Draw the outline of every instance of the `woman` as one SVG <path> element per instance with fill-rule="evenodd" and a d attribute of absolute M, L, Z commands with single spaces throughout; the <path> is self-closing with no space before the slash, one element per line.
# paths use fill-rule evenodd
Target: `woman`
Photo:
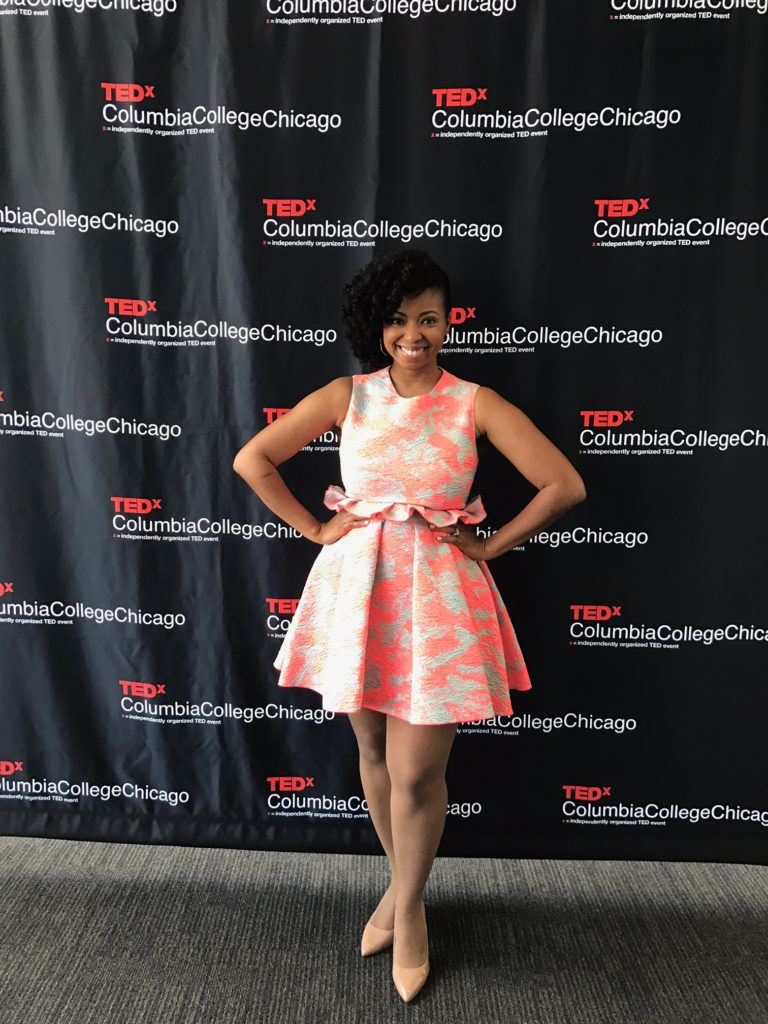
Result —
<path fill-rule="evenodd" d="M 332 379 L 257 434 L 237 454 L 233 467 L 273 512 L 322 548 L 311 570 L 292 621 L 274 664 L 281 671 L 278 685 L 311 688 L 323 694 L 323 708 L 347 714 L 359 746 L 361 780 L 372 821 L 390 865 L 392 881 L 364 928 L 360 950 L 364 956 L 394 944 L 392 975 L 399 994 L 408 1002 L 425 983 L 429 967 L 424 890 L 444 828 L 447 805 L 446 767 L 458 723 L 512 713 L 509 691 L 532 687 L 510 618 L 486 564 L 539 532 L 587 495 L 580 474 L 523 412 L 492 389 L 459 378 L 436 362 L 450 327 L 451 297 L 448 275 L 423 250 L 406 249 L 376 257 L 345 286 L 342 316 L 353 354 L 373 371 Z M 485 436 L 539 492 L 517 515 L 486 539 L 470 527 L 487 516 L 479 495 L 464 504 L 477 467 L 477 440 Z M 339 455 L 346 488 L 330 484 L 323 501 L 336 515 L 321 523 L 289 492 L 276 467 L 332 427 L 341 430 Z"/>

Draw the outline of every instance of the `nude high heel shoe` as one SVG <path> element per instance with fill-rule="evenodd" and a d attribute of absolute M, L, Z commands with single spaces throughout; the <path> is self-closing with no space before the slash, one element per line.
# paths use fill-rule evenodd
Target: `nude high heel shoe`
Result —
<path fill-rule="evenodd" d="M 426 913 L 423 908 L 425 929 L 425 939 L 427 946 L 427 956 L 423 963 L 415 967 L 406 967 L 397 964 L 393 955 L 392 972 L 393 981 L 398 992 L 406 1002 L 410 1002 L 416 994 L 420 991 L 427 979 L 430 969 L 426 920 Z"/>
<path fill-rule="evenodd" d="M 390 929 L 382 929 L 372 924 L 370 918 L 364 928 L 361 941 L 361 955 L 366 956 L 371 955 L 389 947 L 393 944 L 394 934 L 394 928 Z"/>

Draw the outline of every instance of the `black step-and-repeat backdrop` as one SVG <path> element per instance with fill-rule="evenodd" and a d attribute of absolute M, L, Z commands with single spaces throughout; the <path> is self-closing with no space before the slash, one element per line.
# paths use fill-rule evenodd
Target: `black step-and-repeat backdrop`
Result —
<path fill-rule="evenodd" d="M 0 831 L 9 835 L 316 851 L 380 852 L 360 786 L 355 739 L 345 716 L 325 713 L 318 693 L 277 688 L 273 662 L 318 547 L 275 518 L 232 470 L 233 455 L 254 433 L 335 376 L 361 371 L 340 332 L 341 285 L 378 250 L 425 247 L 451 274 L 456 305 L 441 363 L 459 376 L 491 386 L 525 411 L 580 469 L 589 497 L 560 521 L 489 565 L 511 612 L 534 688 L 512 695 L 515 717 L 460 725 L 448 771 L 449 805 L 442 854 L 768 862 L 766 639 L 766 258 L 768 247 L 766 0 L 228 0 L 0 0 L 0 322 L 0 455 L 3 493 L 0 566 Z M 321 519 L 326 485 L 340 481 L 337 434 L 319 437 L 280 468 L 293 493 Z M 494 531 L 533 497 L 533 488 L 496 450 L 484 450 L 476 483 L 490 516 L 477 530 Z"/>

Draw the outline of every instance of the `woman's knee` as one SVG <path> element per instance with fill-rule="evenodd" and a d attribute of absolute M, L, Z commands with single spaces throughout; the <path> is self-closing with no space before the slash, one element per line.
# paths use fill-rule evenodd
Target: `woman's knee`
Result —
<path fill-rule="evenodd" d="M 404 762 L 393 759 L 388 762 L 388 769 L 393 789 L 414 802 L 419 803 L 429 799 L 437 792 L 441 791 L 446 784 L 444 770 L 442 765 L 432 765 L 415 762 Z"/>
<path fill-rule="evenodd" d="M 369 740 L 363 741 L 358 740 L 358 747 L 360 759 L 369 765 L 386 767 L 386 755 L 385 744 L 379 741 L 377 737 L 373 737 Z"/>
<path fill-rule="evenodd" d="M 360 758 L 370 764 L 386 764 L 386 716 L 381 713 L 368 709 L 361 709 L 361 711 L 347 715 L 356 737 Z"/>
<path fill-rule="evenodd" d="M 447 765 L 456 731 L 456 725 L 436 726 L 414 726 L 391 718 L 388 725 L 387 750 L 387 764 L 392 786 L 416 799 L 423 798 L 444 787 Z"/>

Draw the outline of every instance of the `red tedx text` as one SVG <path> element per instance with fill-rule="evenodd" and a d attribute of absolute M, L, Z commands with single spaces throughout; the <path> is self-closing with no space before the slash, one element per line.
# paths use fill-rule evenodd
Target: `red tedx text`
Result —
<path fill-rule="evenodd" d="M 165 694 L 166 690 L 165 684 L 154 684 L 145 682 L 120 679 L 118 684 L 124 696 L 129 696 L 139 698 L 154 698 L 155 696 Z"/>
<path fill-rule="evenodd" d="M 149 312 L 157 312 L 156 300 L 127 299 L 112 297 L 104 298 L 105 305 L 107 303 L 109 314 L 113 315 L 135 317 L 143 317 Z"/>
<path fill-rule="evenodd" d="M 298 606 L 299 598 L 271 598 L 267 597 L 266 601 L 269 611 L 276 614 L 293 614 Z"/>
<path fill-rule="evenodd" d="M 634 217 L 640 210 L 649 210 L 649 198 L 642 198 L 638 199 L 630 198 L 624 199 L 596 199 L 594 202 L 597 208 L 597 216 L 603 218 L 615 218 Z"/>
<path fill-rule="evenodd" d="M 481 101 L 487 100 L 487 88 L 468 88 L 436 88 L 432 90 L 436 107 L 470 107 Z"/>
<path fill-rule="evenodd" d="M 450 318 L 450 323 L 454 325 L 461 324 L 468 320 L 476 318 L 476 307 L 452 307 Z"/>
<path fill-rule="evenodd" d="M 161 509 L 161 499 L 155 499 L 115 496 L 111 496 L 110 499 L 116 512 L 123 512 L 131 514 L 145 515 L 154 510 Z"/>
<path fill-rule="evenodd" d="M 589 787 L 584 786 L 564 785 L 563 788 L 566 798 L 575 800 L 588 801 L 593 802 L 602 799 L 602 797 L 611 795 L 611 787 L 597 787 L 593 786 Z"/>
<path fill-rule="evenodd" d="M 116 102 L 137 103 L 149 98 L 155 98 L 154 85 L 141 85 L 133 83 L 124 83 L 102 82 L 101 86 L 104 91 L 106 100 Z"/>
<path fill-rule="evenodd" d="M 581 410 L 579 414 L 581 417 L 584 426 L 593 426 L 597 427 L 614 426 L 618 426 L 626 422 L 634 422 L 634 410 Z"/>
<path fill-rule="evenodd" d="M 307 212 L 316 210 L 316 199 L 263 198 L 262 200 L 268 217 L 299 217 L 304 216 Z"/>
<path fill-rule="evenodd" d="M 573 604 L 569 606 L 572 612 L 574 621 L 603 621 L 615 617 L 621 617 L 621 606 L 593 605 L 585 605 Z"/>
<path fill-rule="evenodd" d="M 306 788 L 314 788 L 314 777 L 278 776 L 276 777 L 267 777 L 267 782 L 271 792 L 280 791 L 300 791 Z"/>

